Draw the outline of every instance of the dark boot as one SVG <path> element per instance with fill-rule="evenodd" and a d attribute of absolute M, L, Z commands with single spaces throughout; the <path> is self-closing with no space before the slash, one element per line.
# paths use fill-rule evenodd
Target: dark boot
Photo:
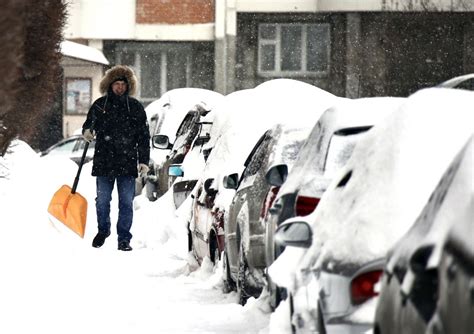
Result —
<path fill-rule="evenodd" d="M 120 241 L 118 244 L 118 250 L 125 251 L 131 251 L 132 249 L 132 248 L 129 243 L 129 241 Z"/>
<path fill-rule="evenodd" d="M 96 248 L 100 248 L 104 243 L 106 238 L 110 235 L 110 231 L 107 233 L 106 233 L 99 231 L 95 237 L 94 238 L 92 244 L 92 246 Z"/>

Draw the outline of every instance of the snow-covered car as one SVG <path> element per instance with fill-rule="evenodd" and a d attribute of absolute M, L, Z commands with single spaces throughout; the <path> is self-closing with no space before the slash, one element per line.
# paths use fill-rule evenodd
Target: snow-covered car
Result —
<path fill-rule="evenodd" d="M 269 268 L 269 274 L 274 282 L 288 290 L 292 304 L 291 320 L 297 331 L 303 332 L 307 331 L 356 333 L 369 331 L 373 326 L 380 281 L 388 251 L 400 240 L 413 224 L 445 170 L 472 134 L 474 125 L 474 114 L 471 109 L 474 93 L 463 90 L 432 88 L 419 91 L 408 98 L 402 106 L 373 127 L 357 144 L 351 157 L 335 176 L 318 205 L 318 209 L 308 216 L 291 218 L 280 225 L 275 234 L 275 241 L 283 244 L 286 248 Z"/>
<path fill-rule="evenodd" d="M 266 267 L 270 266 L 283 249 L 275 247 L 273 239 L 274 231 L 282 222 L 291 217 L 308 215 L 314 211 L 322 196 L 337 171 L 347 162 L 357 142 L 366 134 L 369 129 L 400 106 L 405 98 L 376 97 L 351 100 L 341 100 L 325 111 L 313 128 L 296 161 L 290 174 L 286 165 L 276 165 L 268 171 L 267 178 L 269 183 L 276 187 L 281 187 L 278 192 L 271 192 L 267 201 L 273 204 L 264 217 Z M 268 280 L 271 305 L 274 309 L 284 296 L 284 292 Z M 280 183 L 282 179 L 286 179 L 285 184 Z"/>
<path fill-rule="evenodd" d="M 73 135 L 69 137 L 64 139 L 53 145 L 44 151 L 40 152 L 40 156 L 61 156 L 68 157 L 79 165 L 85 146 L 85 141 L 82 135 Z M 89 145 L 86 155 L 85 159 L 85 163 L 89 162 L 93 157 L 95 146 L 95 141 L 92 141 Z"/>
<path fill-rule="evenodd" d="M 377 307 L 374 327 L 375 333 L 381 334 L 396 333 L 474 333 L 474 300 L 472 296 L 474 289 L 474 226 L 473 222 L 474 204 L 473 162 L 474 152 L 474 140 L 472 136 L 444 174 L 413 226 L 389 253 L 382 281 L 382 287 Z"/>
<path fill-rule="evenodd" d="M 255 95 L 252 89 L 233 92 L 225 97 L 223 103 L 218 106 L 224 110 L 218 112 L 213 124 L 210 135 L 210 140 L 203 146 L 202 151 L 209 154 L 191 196 L 193 200 L 192 207 L 192 215 L 189 223 L 190 249 L 200 263 L 207 255 L 214 264 L 219 260 L 221 254 L 224 250 L 224 220 L 222 207 L 226 206 L 233 191 L 223 188 L 222 181 L 225 168 L 234 160 L 235 156 L 231 159 L 230 154 L 233 150 L 238 149 L 237 155 L 242 155 L 242 150 L 250 150 L 250 139 L 243 136 L 246 123 L 243 118 L 246 114 L 246 106 L 250 104 Z M 255 137 L 254 133 L 261 123 L 250 123 L 247 129 L 253 129 L 251 138 Z M 244 140 L 237 141 L 239 132 Z M 216 203 L 216 196 L 219 201 Z"/>
<path fill-rule="evenodd" d="M 301 147 L 308 136 L 312 127 L 311 120 L 301 127 L 290 127 L 280 124 L 276 125 L 266 132 L 259 140 L 247 158 L 244 164 L 245 168 L 239 180 L 238 174 L 232 174 L 225 177 L 224 187 L 236 190 L 225 219 L 224 231 L 225 235 L 225 254 L 227 265 L 223 270 L 227 280 L 235 282 L 240 292 L 240 303 L 244 304 L 250 296 L 258 297 L 266 282 L 264 276 L 265 263 L 264 240 L 265 227 L 261 219 L 269 205 L 265 201 L 271 187 L 267 182 L 265 178 L 266 171 L 274 164 L 284 164 L 290 168 L 293 164 Z"/>
<path fill-rule="evenodd" d="M 199 262 L 207 255 L 215 262 L 224 248 L 224 216 L 227 212 L 236 189 L 227 189 L 223 187 L 223 180 L 224 176 L 235 173 L 240 174 L 244 168 L 245 160 L 260 137 L 273 126 L 280 123 L 284 123 L 290 126 L 300 124 L 304 115 L 313 119 L 303 118 L 308 122 L 314 124 L 323 111 L 334 103 L 339 98 L 319 88 L 296 80 L 284 79 L 269 80 L 253 89 L 238 91 L 225 96 L 225 101 L 220 106 L 226 110 L 217 114 L 213 125 L 209 142 L 204 145 L 203 150 L 210 151 L 209 157 L 201 177 L 198 181 L 193 194 L 194 199 L 193 214 L 189 227 L 192 238 L 192 250 Z M 224 266 L 228 263 L 224 257 Z"/>
<path fill-rule="evenodd" d="M 161 149 L 170 150 L 163 165 L 162 175 L 163 181 L 159 184 L 164 186 L 162 191 L 166 191 L 173 186 L 173 195 L 175 198 L 175 204 L 177 208 L 186 196 L 190 189 L 192 190 L 197 180 L 180 180 L 176 187 L 173 183 L 179 175 L 175 173 L 169 173 L 170 166 L 172 166 L 171 170 L 183 162 L 188 153 L 192 150 L 194 146 L 201 147 L 210 139 L 210 130 L 212 126 L 216 109 L 205 109 L 206 105 L 198 104 L 195 108 L 187 113 L 177 131 L 174 143 L 170 143 L 169 139 L 167 135 L 155 135 L 152 139 L 152 143 L 155 148 Z"/>
<path fill-rule="evenodd" d="M 179 88 L 168 91 L 157 100 L 148 105 L 145 110 L 146 111 L 150 130 L 150 134 L 152 138 L 156 135 L 166 135 L 169 143 L 174 143 L 177 130 L 188 112 L 197 108 L 212 109 L 219 101 L 223 96 L 219 93 L 205 89 L 195 88 Z M 168 166 L 164 166 L 171 148 L 165 149 L 159 149 L 152 147 L 150 154 L 150 170 L 146 179 L 146 194 L 148 199 L 153 201 L 160 197 L 167 190 L 169 186 L 166 173 Z"/>
<path fill-rule="evenodd" d="M 56 156 L 66 157 L 72 160 L 78 165 L 81 161 L 86 142 L 82 135 L 76 134 L 64 139 L 53 145 L 45 151 L 40 152 L 40 157 L 49 157 Z M 84 163 L 92 162 L 94 154 L 95 148 L 95 139 L 89 145 L 84 161 Z M 135 180 L 135 196 L 140 195 L 145 183 L 143 177 L 139 176 Z"/>
<path fill-rule="evenodd" d="M 445 81 L 437 85 L 439 86 L 436 87 L 445 88 L 453 88 L 470 90 L 474 90 L 474 73 L 469 73 L 471 74 L 467 74 L 455 77 Z"/>

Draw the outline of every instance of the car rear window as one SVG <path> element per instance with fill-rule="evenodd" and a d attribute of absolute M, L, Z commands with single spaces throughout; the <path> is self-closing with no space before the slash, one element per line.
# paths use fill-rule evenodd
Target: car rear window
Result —
<path fill-rule="evenodd" d="M 331 138 L 328 149 L 324 170 L 325 177 L 333 177 L 336 172 L 342 167 L 343 167 L 350 157 L 357 142 L 365 132 L 372 128 L 369 126 L 343 129 L 336 131 Z"/>

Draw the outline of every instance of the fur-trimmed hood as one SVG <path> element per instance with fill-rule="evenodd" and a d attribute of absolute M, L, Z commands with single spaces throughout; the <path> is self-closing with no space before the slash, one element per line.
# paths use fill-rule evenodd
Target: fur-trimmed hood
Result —
<path fill-rule="evenodd" d="M 100 90 L 101 94 L 105 95 L 108 91 L 111 84 L 117 79 L 123 77 L 127 78 L 128 84 L 128 95 L 132 96 L 135 95 L 137 86 L 137 79 L 133 71 L 130 67 L 122 65 L 116 65 L 110 69 L 105 72 L 105 76 L 102 79 L 100 83 Z"/>

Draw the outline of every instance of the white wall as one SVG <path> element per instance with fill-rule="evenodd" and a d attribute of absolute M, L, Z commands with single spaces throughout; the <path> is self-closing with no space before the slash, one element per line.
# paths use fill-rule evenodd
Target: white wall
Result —
<path fill-rule="evenodd" d="M 137 24 L 136 26 L 134 39 L 137 40 L 160 41 L 210 41 L 214 40 L 214 23 L 207 23 L 203 24 L 181 24 L 177 25 L 161 24 Z"/>
<path fill-rule="evenodd" d="M 99 88 L 100 82 L 103 76 L 105 66 L 67 57 L 63 57 L 61 64 L 64 70 L 64 80 L 69 77 L 76 78 L 91 78 L 92 82 L 92 90 L 91 103 L 101 96 Z M 86 115 L 69 115 L 63 112 L 63 136 L 66 137 L 72 135 L 75 130 L 81 128 L 84 121 L 85 121 Z M 66 96 L 63 96 L 63 111 L 65 110 Z"/>
<path fill-rule="evenodd" d="M 112 39 L 144 40 L 155 41 L 208 41 L 214 39 L 214 23 L 198 24 L 183 24 L 179 25 L 159 24 L 136 24 L 135 18 L 136 6 L 136 0 L 70 0 L 68 4 L 68 17 L 64 32 L 65 39 L 74 39 L 78 38 L 99 40 Z"/>
<path fill-rule="evenodd" d="M 68 39 L 80 38 L 91 39 L 133 39 L 135 34 L 135 0 L 70 0 L 68 3 L 68 17 L 65 29 L 64 37 Z"/>

